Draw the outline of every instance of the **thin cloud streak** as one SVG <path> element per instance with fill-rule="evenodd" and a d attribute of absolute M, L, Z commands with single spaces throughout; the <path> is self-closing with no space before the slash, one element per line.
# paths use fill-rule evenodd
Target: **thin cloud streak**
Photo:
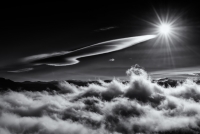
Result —
<path fill-rule="evenodd" d="M 6 68 L 1 68 L 1 70 L 6 70 L 6 72 L 15 73 L 25 72 L 30 71 L 41 65 L 56 66 L 67 66 L 77 64 L 80 62 L 78 59 L 87 57 L 92 56 L 109 53 L 112 52 L 121 50 L 132 46 L 137 44 L 154 38 L 158 36 L 156 35 L 144 35 L 142 36 L 130 37 L 126 38 L 116 39 L 98 43 L 88 46 L 78 49 L 71 51 L 64 51 L 51 53 L 34 55 L 23 58 L 18 62 L 11 65 L 4 67 Z M 25 68 L 26 69 L 21 69 L 21 68 Z"/>
<path fill-rule="evenodd" d="M 49 57 L 51 57 L 63 55 L 69 53 L 69 51 L 62 51 L 60 52 L 56 52 L 48 54 L 41 54 L 30 56 L 27 57 L 22 59 L 23 62 L 30 62 L 32 60 L 37 60 Z"/>
<path fill-rule="evenodd" d="M 103 28 L 100 29 L 94 31 L 96 32 L 105 31 L 117 28 L 118 27 L 107 27 Z"/>
<path fill-rule="evenodd" d="M 20 61 L 27 63 L 32 63 L 35 65 L 40 65 L 59 66 L 64 66 L 73 65 L 79 63 L 79 59 L 78 61 L 77 59 L 86 57 L 98 55 L 112 52 L 121 50 L 132 46 L 145 41 L 152 39 L 156 37 L 156 35 L 145 35 L 143 36 L 131 37 L 127 38 L 117 39 L 103 42 L 99 43 L 90 46 L 84 47 L 73 51 L 67 52 L 69 51 L 63 52 L 58 52 L 51 54 L 43 54 L 31 56 L 25 58 Z"/>
<path fill-rule="evenodd" d="M 23 69 L 10 71 L 6 71 L 8 72 L 13 73 L 18 73 L 27 72 L 33 70 L 33 68 L 25 68 Z"/>
<path fill-rule="evenodd" d="M 176 77 L 182 79 L 184 79 L 188 77 L 199 77 L 200 71 L 200 70 L 199 66 L 195 67 L 190 67 L 182 68 L 172 69 L 157 71 L 151 72 L 150 75 L 154 78 L 166 77 L 170 77 L 174 78 Z"/>

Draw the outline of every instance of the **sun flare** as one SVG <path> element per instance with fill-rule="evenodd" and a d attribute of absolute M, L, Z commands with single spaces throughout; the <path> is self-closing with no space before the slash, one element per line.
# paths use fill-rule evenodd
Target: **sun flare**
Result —
<path fill-rule="evenodd" d="M 159 27 L 159 33 L 165 35 L 169 35 L 171 31 L 171 26 L 168 24 L 161 24 Z"/>

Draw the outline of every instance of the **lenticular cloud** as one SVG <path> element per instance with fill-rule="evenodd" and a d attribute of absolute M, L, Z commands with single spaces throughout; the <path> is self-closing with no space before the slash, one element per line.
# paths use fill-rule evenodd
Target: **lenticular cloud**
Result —
<path fill-rule="evenodd" d="M 38 92 L 24 91 L 18 92 L 10 91 L 0 94 L 0 133 L 5 134 L 25 134 L 29 133 L 38 134 L 108 134 L 112 133 L 115 134 L 150 133 L 181 133 L 185 132 L 190 133 L 196 133 L 200 131 L 200 86 L 190 80 L 187 80 L 183 83 L 175 87 L 162 87 L 156 83 L 152 83 L 151 79 L 148 75 L 145 70 L 136 65 L 126 71 L 129 82 L 123 82 L 114 78 L 109 84 L 100 80 L 98 84 L 88 84 L 88 86 L 79 86 L 70 84 L 65 81 L 60 82 L 57 86 L 59 87 L 59 91 L 52 90 Z"/>

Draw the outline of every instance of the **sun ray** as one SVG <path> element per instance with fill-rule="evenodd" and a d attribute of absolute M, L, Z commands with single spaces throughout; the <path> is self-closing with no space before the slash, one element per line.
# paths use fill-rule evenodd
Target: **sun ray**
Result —
<path fill-rule="evenodd" d="M 160 23 L 162 23 L 162 20 L 155 9 L 154 7 L 153 9 Z"/>
<path fill-rule="evenodd" d="M 180 44 L 184 43 L 184 39 L 187 38 L 184 34 L 182 34 L 185 30 L 186 26 L 183 26 L 184 22 L 185 21 L 181 21 L 184 13 L 178 14 L 180 13 L 170 13 L 170 10 L 168 9 L 165 14 L 161 13 L 163 14 L 159 15 L 160 13 L 156 11 L 156 10 L 153 6 L 153 9 L 155 13 L 155 15 L 158 20 L 157 22 L 153 21 L 149 21 L 141 19 L 139 19 L 149 24 L 155 28 L 155 29 L 151 31 L 158 36 L 157 37 L 152 44 L 152 50 L 151 48 L 148 52 L 148 55 L 150 55 L 153 57 L 157 56 L 154 49 L 155 47 L 161 51 L 163 51 L 163 56 L 165 57 L 163 61 L 163 63 L 173 68 L 175 68 L 176 67 L 175 62 L 174 52 L 178 51 L 175 44 Z M 159 46 L 160 44 L 160 47 L 156 47 Z"/>

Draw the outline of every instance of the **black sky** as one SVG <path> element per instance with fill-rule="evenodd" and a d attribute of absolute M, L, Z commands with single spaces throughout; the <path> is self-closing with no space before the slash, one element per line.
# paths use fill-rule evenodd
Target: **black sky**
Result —
<path fill-rule="evenodd" d="M 200 66 L 200 44 L 199 46 L 200 11 L 198 2 L 190 1 L 171 1 L 132 1 L 132 3 L 108 3 L 104 2 L 82 3 L 77 2 L 71 3 L 64 2 L 28 3 L 11 3 L 3 4 L 1 8 L 1 31 L 0 42 L 1 46 L 0 53 L 0 67 L 1 69 L 0 76 L 12 79 L 17 81 L 32 80 L 30 81 L 41 80 L 83 79 L 86 80 L 95 78 L 110 79 L 114 77 L 124 78 L 126 69 L 130 68 L 131 65 L 138 64 L 142 66 L 149 72 L 153 74 L 157 77 L 183 77 L 185 72 L 199 73 L 198 67 Z M 39 54 L 52 53 L 63 51 L 70 51 L 97 43 L 114 39 L 154 34 L 151 29 L 155 28 L 141 19 L 153 22 L 159 22 L 155 14 L 154 9 L 163 17 L 168 11 L 170 16 L 181 16 L 179 23 L 184 29 L 181 33 L 181 42 L 174 41 L 170 51 L 173 58 L 171 58 L 167 46 L 163 43 L 159 43 L 153 45 L 157 39 L 153 39 L 126 49 L 106 54 L 83 58 L 76 65 L 57 67 L 42 65 L 31 71 L 16 73 L 6 72 L 10 69 L 22 69 L 30 66 L 20 66 L 20 68 L 16 65 L 20 60 L 26 57 Z M 179 70 L 186 70 L 183 74 L 171 75 L 171 70 L 178 70 L 175 72 L 182 72 Z M 114 58 L 113 62 L 108 60 Z M 162 73 L 155 73 L 160 71 Z"/>

